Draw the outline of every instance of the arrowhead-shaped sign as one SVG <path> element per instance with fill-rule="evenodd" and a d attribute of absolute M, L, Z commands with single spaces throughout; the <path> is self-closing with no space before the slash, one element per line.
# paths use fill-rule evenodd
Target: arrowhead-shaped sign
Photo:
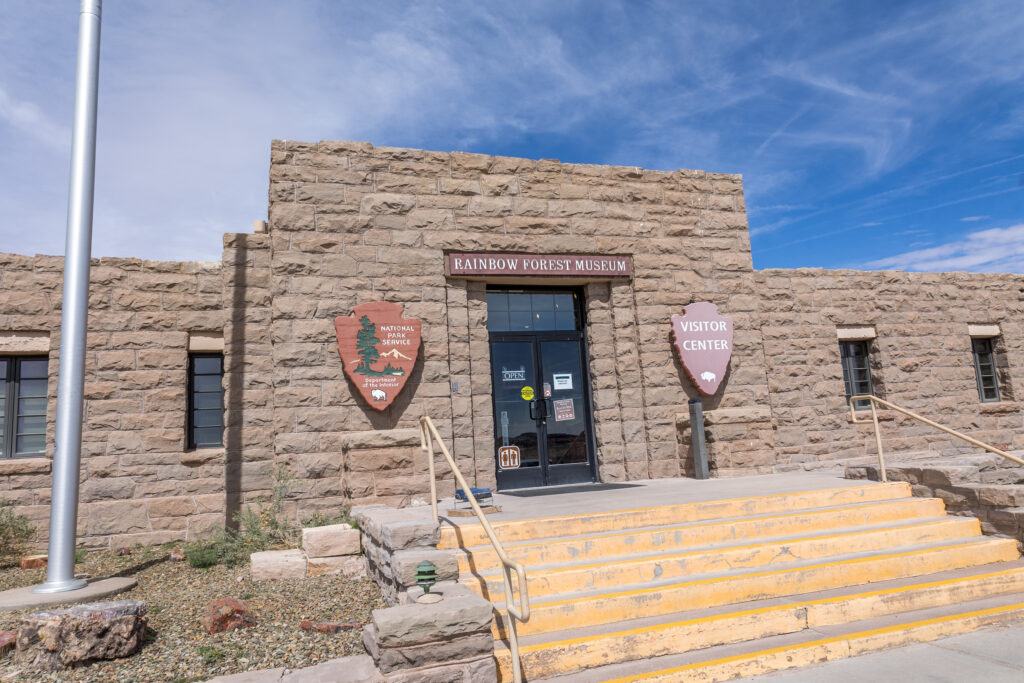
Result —
<path fill-rule="evenodd" d="M 696 302 L 684 307 L 684 315 L 672 314 L 671 319 L 674 345 L 681 363 L 693 383 L 702 394 L 710 396 L 717 391 L 726 373 L 733 348 L 733 320 L 718 314 L 717 305 L 707 302 Z"/>
<path fill-rule="evenodd" d="M 335 318 L 339 353 L 346 373 L 372 409 L 383 410 L 390 406 L 406 384 L 415 364 L 421 340 L 421 323 L 418 319 L 402 317 L 403 305 L 380 301 L 361 304 L 354 307 L 352 316 L 339 316 Z"/>

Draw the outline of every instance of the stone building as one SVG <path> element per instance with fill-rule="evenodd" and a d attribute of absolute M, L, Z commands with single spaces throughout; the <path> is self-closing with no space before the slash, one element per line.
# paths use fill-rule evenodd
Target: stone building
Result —
<path fill-rule="evenodd" d="M 1024 277 L 1011 275 L 753 269 L 741 177 L 698 171 L 663 171 L 379 147 L 364 143 L 274 141 L 271 151 L 268 228 L 255 234 L 227 234 L 220 263 L 97 259 L 92 268 L 79 537 L 90 546 L 155 543 L 201 536 L 224 524 L 242 504 L 269 495 L 276 471 L 289 473 L 289 511 L 301 518 L 315 510 L 376 501 L 402 505 L 426 501 L 426 463 L 419 449 L 418 419 L 431 415 L 465 475 L 476 485 L 501 488 L 686 476 L 693 471 L 687 401 L 700 395 L 673 350 L 670 318 L 692 302 L 711 302 L 734 323 L 731 361 L 716 393 L 703 397 L 712 474 L 728 476 L 833 466 L 874 453 L 873 429 L 849 423 L 847 393 L 869 391 L 997 445 L 1024 447 L 1020 406 L 1015 399 L 1024 366 Z M 61 258 L 2 254 L 0 261 L 0 397 L 4 410 L 0 494 L 45 529 L 48 519 L 60 318 Z M 371 301 L 399 304 L 405 319 L 419 320 L 422 338 L 407 372 L 362 357 L 345 370 L 334 320 Z M 941 433 L 882 414 L 891 450 L 952 449 L 958 446 Z M 380 395 L 360 390 L 353 368 L 362 363 L 374 376 L 400 375 L 404 386 L 378 411 Z M 498 467 L 499 450 L 516 447 L 519 467 Z"/>

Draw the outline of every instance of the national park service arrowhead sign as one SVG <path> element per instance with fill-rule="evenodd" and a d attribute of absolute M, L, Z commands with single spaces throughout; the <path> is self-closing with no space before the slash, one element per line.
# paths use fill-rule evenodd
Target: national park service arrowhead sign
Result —
<path fill-rule="evenodd" d="M 354 307 L 352 316 L 337 316 L 335 320 L 339 352 L 346 373 L 372 409 L 383 410 L 390 406 L 405 385 L 415 364 L 421 340 L 421 322 L 417 319 L 402 317 L 403 305 L 380 301 L 361 304 Z"/>
<path fill-rule="evenodd" d="M 702 394 L 710 396 L 716 392 L 726 373 L 732 352 L 733 340 L 733 320 L 718 314 L 717 305 L 707 302 L 696 302 L 684 307 L 684 315 L 673 314 L 671 318 L 673 341 L 681 363 L 693 383 Z"/>

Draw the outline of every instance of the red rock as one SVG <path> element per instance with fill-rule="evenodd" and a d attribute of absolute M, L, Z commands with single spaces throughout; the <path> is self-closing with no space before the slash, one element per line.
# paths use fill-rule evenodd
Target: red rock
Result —
<path fill-rule="evenodd" d="M 333 634 L 360 628 L 362 624 L 359 622 L 314 622 L 307 620 L 300 621 L 299 627 L 304 630 Z"/>
<path fill-rule="evenodd" d="M 15 647 L 17 638 L 17 631 L 0 631 L 0 656 L 4 655 Z"/>
<path fill-rule="evenodd" d="M 254 626 L 256 621 L 247 603 L 243 600 L 228 598 L 224 598 L 209 603 L 204 610 L 204 614 L 200 621 L 204 629 L 211 634 L 219 633 Z"/>
<path fill-rule="evenodd" d="M 169 557 L 169 560 L 173 562 L 184 561 L 184 554 L 181 548 L 176 548 L 171 550 Z"/>
<path fill-rule="evenodd" d="M 47 567 L 47 555 L 33 555 L 31 556 L 22 557 L 19 562 L 20 569 L 35 569 Z"/>

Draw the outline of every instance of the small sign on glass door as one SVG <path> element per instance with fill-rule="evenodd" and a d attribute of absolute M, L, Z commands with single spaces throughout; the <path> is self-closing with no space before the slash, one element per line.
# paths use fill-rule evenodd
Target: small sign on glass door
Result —
<path fill-rule="evenodd" d="M 564 399 L 554 400 L 553 402 L 555 421 L 567 421 L 575 419 L 574 406 L 573 399 L 569 398 L 570 399 Z"/>
<path fill-rule="evenodd" d="M 520 450 L 518 446 L 503 446 L 498 450 L 499 467 L 502 469 L 515 469 L 520 467 Z"/>
<path fill-rule="evenodd" d="M 573 388 L 572 373 L 565 373 L 563 374 L 553 374 L 552 378 L 553 378 L 554 389 L 557 391 L 564 390 L 572 390 Z"/>

